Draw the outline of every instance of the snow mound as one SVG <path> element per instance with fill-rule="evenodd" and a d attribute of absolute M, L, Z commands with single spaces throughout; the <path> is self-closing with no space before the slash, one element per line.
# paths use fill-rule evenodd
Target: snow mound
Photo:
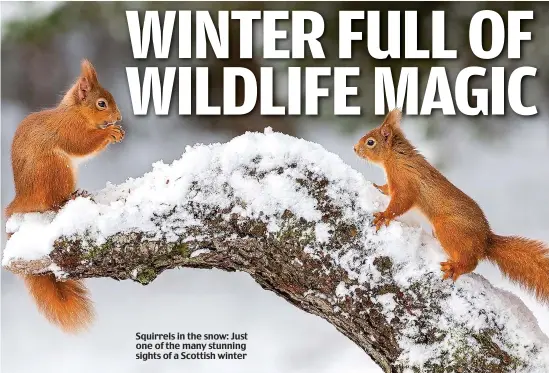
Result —
<path fill-rule="evenodd" d="M 348 206 L 351 213 L 351 204 L 359 203 L 361 209 L 371 212 L 380 207 L 379 195 L 359 173 L 348 166 L 336 155 L 328 152 L 320 145 L 278 133 L 274 133 L 268 128 L 264 133 L 247 133 L 224 144 L 218 144 L 188 146 L 182 157 L 169 165 L 161 161 L 154 163 L 152 171 L 137 179 L 130 178 L 124 184 L 116 185 L 108 183 L 104 189 L 92 194 L 92 199 L 80 197 L 68 202 L 58 213 L 45 213 L 15 214 L 7 222 L 6 231 L 13 234 L 4 250 L 3 265 L 7 265 L 12 258 L 37 259 L 49 254 L 56 239 L 63 236 L 90 234 L 99 245 L 115 233 L 137 231 L 147 233 L 153 237 L 163 237 L 176 240 L 178 235 L 171 231 L 170 220 L 160 227 L 152 221 L 154 217 L 169 213 L 174 207 L 189 200 L 202 206 L 211 206 L 223 210 L 231 206 L 231 200 L 236 199 L 245 202 L 246 208 L 235 207 L 233 211 L 245 216 L 266 219 L 272 232 L 277 230 L 275 217 L 287 209 L 300 218 L 319 223 L 322 216 L 316 207 L 316 200 L 307 194 L 304 188 L 296 188 L 295 178 L 306 178 L 304 170 L 323 174 L 330 183 L 330 193 L 333 198 Z M 259 180 L 248 175 L 250 164 L 258 174 L 279 166 L 284 171 L 277 175 L 267 174 L 265 178 Z M 357 201 L 345 201 L 340 193 L 350 187 L 357 192 Z M 185 227 L 200 223 L 192 217 L 182 212 L 177 218 L 185 222 Z M 327 234 L 327 227 L 318 225 L 318 235 Z M 195 188 L 204 184 L 207 188 Z"/>

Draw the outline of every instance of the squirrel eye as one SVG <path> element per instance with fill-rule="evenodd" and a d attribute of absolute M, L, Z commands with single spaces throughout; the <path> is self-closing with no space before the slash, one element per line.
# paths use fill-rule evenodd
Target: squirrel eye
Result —
<path fill-rule="evenodd" d="M 101 110 L 105 109 L 107 106 L 107 104 L 105 100 L 103 99 L 98 99 L 96 104 L 98 109 Z"/>
<path fill-rule="evenodd" d="M 373 148 L 375 146 L 376 142 L 376 140 L 372 138 L 369 138 L 366 143 L 366 144 L 369 148 Z"/>

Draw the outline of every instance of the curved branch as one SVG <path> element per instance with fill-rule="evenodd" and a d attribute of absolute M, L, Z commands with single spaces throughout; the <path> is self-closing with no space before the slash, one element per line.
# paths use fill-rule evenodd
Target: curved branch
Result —
<path fill-rule="evenodd" d="M 548 340 L 538 327 L 532 314 L 516 297 L 495 288 L 479 275 L 463 275 L 456 284 L 441 280 L 438 263 L 443 257 L 437 243 L 420 229 L 395 222 L 378 233 L 371 227 L 372 213 L 387 202 L 363 177 L 321 146 L 267 130 L 265 134 L 248 133 L 227 143 L 188 148 L 182 158 L 171 165 L 156 163 L 152 172 L 118 186 L 111 185 L 93 195 L 93 199 L 80 197 L 70 202 L 57 214 L 32 214 L 13 216 L 6 226 L 13 234 L 4 253 L 3 266 L 15 272 L 33 273 L 52 272 L 61 278 L 109 277 L 120 280 L 128 278 L 146 285 L 165 270 L 177 267 L 213 268 L 247 272 L 264 288 L 272 291 L 301 309 L 324 318 L 359 346 L 386 372 L 420 371 L 425 372 L 481 372 L 548 371 Z"/>

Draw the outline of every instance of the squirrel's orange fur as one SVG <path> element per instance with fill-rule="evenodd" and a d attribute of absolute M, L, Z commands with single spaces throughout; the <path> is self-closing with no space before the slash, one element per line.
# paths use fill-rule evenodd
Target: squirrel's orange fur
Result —
<path fill-rule="evenodd" d="M 13 139 L 11 156 L 16 196 L 6 209 L 7 218 L 16 213 L 42 212 L 50 210 L 57 210 L 75 194 L 77 163 L 102 151 L 109 143 L 122 141 L 124 134 L 122 128 L 114 123 L 121 120 L 121 115 L 112 95 L 99 84 L 95 69 L 88 60 L 83 60 L 81 66 L 81 74 L 78 79 L 65 95 L 57 107 L 30 114 L 20 124 Z M 77 332 L 87 327 L 93 319 L 93 308 L 86 289 L 81 281 L 73 280 L 58 282 L 52 274 L 40 276 L 24 276 L 26 286 L 37 304 L 39 310 L 52 322 L 68 332 Z"/>
<path fill-rule="evenodd" d="M 387 184 L 380 186 L 374 184 L 381 192 L 392 197 L 386 211 L 375 213 L 374 223 L 378 231 L 382 225 L 387 225 L 396 217 L 403 214 L 412 208 L 416 208 L 427 217 L 433 227 L 434 234 L 449 257 L 446 262 L 441 263 L 441 269 L 444 273 L 444 279 L 450 278 L 455 281 L 461 275 L 473 271 L 480 260 L 487 259 L 496 263 L 504 274 L 521 285 L 532 290 L 541 301 L 549 302 L 549 247 L 541 242 L 514 236 L 500 236 L 493 233 L 483 212 L 476 202 L 455 186 L 425 159 L 405 137 L 400 127 L 401 111 L 395 108 L 387 116 L 382 124 L 362 137 L 354 148 L 358 155 L 384 168 L 387 178 Z"/>

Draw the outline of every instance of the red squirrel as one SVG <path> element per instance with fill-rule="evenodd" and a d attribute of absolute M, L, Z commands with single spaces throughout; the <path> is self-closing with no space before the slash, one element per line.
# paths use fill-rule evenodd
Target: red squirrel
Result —
<path fill-rule="evenodd" d="M 473 271 L 480 260 L 485 259 L 495 262 L 507 277 L 533 291 L 539 300 L 549 303 L 549 247 L 540 241 L 514 236 L 501 236 L 493 233 L 483 212 L 476 202 L 455 186 L 424 158 L 406 138 L 400 126 L 402 114 L 398 108 L 388 113 L 382 124 L 362 137 L 354 147 L 357 155 L 384 168 L 387 178 L 387 185 L 373 185 L 384 194 L 390 196 L 390 202 L 385 211 L 374 213 L 374 224 L 377 230 L 412 208 L 417 208 L 430 222 L 433 227 L 434 234 L 449 257 L 447 261 L 440 263 L 444 279 L 451 278 L 454 282 L 463 274 Z"/>
<path fill-rule="evenodd" d="M 12 165 L 16 196 L 6 209 L 6 217 L 20 213 L 56 211 L 66 202 L 75 196 L 78 163 L 99 153 L 112 143 L 121 141 L 125 135 L 121 125 L 114 124 L 123 118 L 112 95 L 99 84 L 96 71 L 89 61 L 83 60 L 81 64 L 81 73 L 74 85 L 68 90 L 57 107 L 33 113 L 24 118 L 18 127 L 13 140 L 11 152 Z M 24 281 L 39 310 L 48 320 L 65 331 L 75 333 L 87 328 L 94 318 L 94 310 L 87 290 L 80 280 L 57 281 L 53 275 L 25 275 Z"/>

